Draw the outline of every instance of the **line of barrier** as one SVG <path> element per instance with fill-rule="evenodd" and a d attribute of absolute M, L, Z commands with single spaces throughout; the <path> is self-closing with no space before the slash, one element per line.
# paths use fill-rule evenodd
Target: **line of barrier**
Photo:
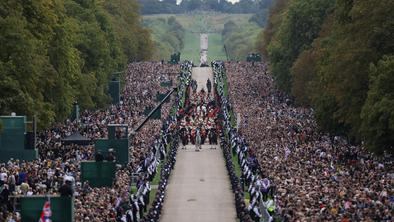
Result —
<path fill-rule="evenodd" d="M 262 179 L 260 180 L 260 175 L 258 172 L 259 166 L 251 166 L 246 160 L 248 155 L 243 146 L 244 146 L 243 142 L 237 140 L 240 138 L 235 127 L 235 121 L 234 116 L 228 96 L 228 89 L 226 73 L 224 63 L 220 61 L 216 61 L 212 63 L 214 75 L 214 80 L 216 91 L 220 101 L 222 114 L 224 119 L 223 122 L 224 127 L 223 132 L 223 147 L 226 158 L 234 164 L 239 164 L 241 170 L 240 177 L 235 179 L 239 184 L 244 192 L 244 188 L 243 187 L 246 181 L 250 184 L 248 191 L 248 194 L 251 198 L 251 202 L 249 205 L 247 210 L 253 221 L 271 222 L 275 219 L 275 202 L 276 197 L 274 193 L 274 186 L 270 186 L 269 180 Z M 248 221 L 244 217 L 245 209 L 237 209 L 238 218 L 242 221 Z M 227 156 L 226 149 L 230 146 L 232 153 L 231 157 Z M 247 207 L 244 201 L 240 202 L 236 198 L 236 202 L 244 207 Z M 231 159 L 236 155 L 238 163 L 234 163 Z M 263 181 L 263 184 L 256 187 L 257 181 Z M 234 192 L 238 192 L 235 189 Z M 230 172 L 231 177 L 232 172 Z"/>

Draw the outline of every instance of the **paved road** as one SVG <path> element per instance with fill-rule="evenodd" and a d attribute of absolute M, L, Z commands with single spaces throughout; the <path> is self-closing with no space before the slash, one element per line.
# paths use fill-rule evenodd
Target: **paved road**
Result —
<path fill-rule="evenodd" d="M 213 73 L 211 68 L 209 67 L 196 67 L 192 69 L 192 78 L 196 80 L 198 85 L 197 89 L 198 93 L 203 87 L 206 93 L 207 91 L 207 86 L 206 88 L 207 79 L 209 78 L 212 84 L 212 89 L 213 87 Z"/>
<path fill-rule="evenodd" d="M 233 196 L 229 180 L 227 174 L 221 149 L 210 149 L 210 145 L 203 145 L 202 151 L 198 152 L 194 151 L 194 146 L 189 145 L 186 150 L 180 149 L 177 155 L 177 160 L 174 171 L 172 173 L 169 184 L 167 188 L 167 196 L 164 203 L 163 214 L 161 218 L 161 222 L 236 222 L 236 216 Z"/>
<path fill-rule="evenodd" d="M 220 148 L 212 149 L 210 145 L 203 145 L 201 152 L 196 152 L 194 146 L 188 145 L 186 150 L 180 149 L 177 155 L 177 160 L 174 171 L 172 173 L 167 190 L 167 195 L 164 203 L 163 214 L 161 218 L 161 222 L 236 222 L 236 214 L 233 196 L 230 183 L 225 166 L 225 162 Z M 198 81 L 198 90 L 204 88 L 206 92 L 206 79 L 210 78 L 213 84 L 213 76 L 211 67 L 200 67 L 192 69 L 192 78 Z"/>

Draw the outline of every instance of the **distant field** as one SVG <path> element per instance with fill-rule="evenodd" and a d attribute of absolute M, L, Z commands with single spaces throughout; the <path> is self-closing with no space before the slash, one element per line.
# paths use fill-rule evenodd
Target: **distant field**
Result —
<path fill-rule="evenodd" d="M 186 32 L 185 37 L 185 46 L 181 53 L 181 59 L 183 60 L 187 59 L 188 60 L 192 60 L 195 64 L 199 63 L 200 43 L 199 35 L 198 33 Z M 223 48 L 222 38 L 220 34 L 216 33 L 212 33 L 210 34 L 209 35 L 209 40 L 208 59 L 209 61 L 216 60 L 226 60 L 226 56 L 224 51 Z"/>
<path fill-rule="evenodd" d="M 182 60 L 186 59 L 191 60 L 195 63 L 199 63 L 199 54 L 200 48 L 199 32 L 209 32 L 209 42 L 208 57 L 209 61 L 217 59 L 226 60 L 226 55 L 223 48 L 223 43 L 221 33 L 223 29 L 223 26 L 226 22 L 231 20 L 240 26 L 250 23 L 248 21 L 252 14 L 234 14 L 212 13 L 213 12 L 206 13 L 202 13 L 180 14 L 167 14 L 149 15 L 143 16 L 144 22 L 154 21 L 160 19 L 166 19 L 172 16 L 176 17 L 176 20 L 186 29 L 184 43 L 184 47 L 181 53 L 181 58 Z"/>
<path fill-rule="evenodd" d="M 209 31 L 213 31 L 220 32 L 223 30 L 223 26 L 227 21 L 231 20 L 237 24 L 237 25 L 241 25 L 247 23 L 250 18 L 253 14 L 233 14 L 215 13 L 209 12 L 207 13 L 202 13 L 180 14 L 166 14 L 148 15 L 144 15 L 142 19 L 153 19 L 166 18 L 173 16 L 175 16 L 177 20 L 181 23 L 184 28 L 189 29 L 193 31 L 200 32 L 203 27 L 201 26 L 208 26 Z M 204 20 L 207 22 L 204 24 Z"/>

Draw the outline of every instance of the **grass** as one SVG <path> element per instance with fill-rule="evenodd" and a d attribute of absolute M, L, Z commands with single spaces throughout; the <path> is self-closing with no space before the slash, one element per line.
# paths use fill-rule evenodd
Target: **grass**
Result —
<path fill-rule="evenodd" d="M 237 155 L 232 155 L 232 160 L 234 167 L 235 172 L 237 176 L 237 177 L 241 177 L 241 168 L 239 164 L 238 163 L 238 159 Z"/>
<path fill-rule="evenodd" d="M 185 45 L 182 51 L 181 52 L 181 60 L 191 60 L 196 64 L 198 64 L 200 60 L 199 53 L 200 55 L 200 38 L 199 33 L 192 33 L 191 31 L 187 31 L 185 34 Z M 222 39 L 220 34 L 216 33 L 211 33 L 208 37 L 209 42 L 208 43 L 209 47 L 208 52 L 208 61 L 217 60 L 226 60 L 226 56 L 223 47 Z"/>
<path fill-rule="evenodd" d="M 185 34 L 185 41 L 184 39 L 185 44 L 183 49 L 181 53 L 181 60 L 190 60 L 194 62 L 194 63 L 198 63 L 199 61 L 199 36 L 195 33 L 193 33 L 189 30 L 187 30 Z"/>
<path fill-rule="evenodd" d="M 157 171 L 154 178 L 153 179 L 151 183 L 151 185 L 158 185 L 160 181 L 160 174 L 163 162 L 159 162 L 161 163 L 157 166 Z"/>
<path fill-rule="evenodd" d="M 200 32 L 208 32 L 209 36 L 208 61 L 217 60 L 226 60 L 226 55 L 222 46 L 224 46 L 221 33 L 224 27 L 223 26 L 226 22 L 231 20 L 239 26 L 243 26 L 249 23 L 249 20 L 252 14 L 231 14 L 211 12 L 195 12 L 197 13 L 183 14 L 167 14 L 147 15 L 143 16 L 144 23 L 161 23 L 154 20 L 159 20 L 166 19 L 172 16 L 175 16 L 177 21 L 185 28 L 184 48 L 181 51 L 181 60 L 192 60 L 195 64 L 199 64 L 200 42 Z M 158 36 L 165 31 L 158 25 L 153 26 L 154 39 L 158 40 Z M 162 59 L 169 60 L 170 55 L 167 57 Z M 153 21 L 147 22 L 152 19 Z"/>
<path fill-rule="evenodd" d="M 222 41 L 222 37 L 221 34 L 217 34 L 216 33 L 212 34 L 209 34 L 209 40 L 208 59 L 209 61 L 218 60 L 226 60 L 226 55 L 224 50 L 224 46 Z"/>
<path fill-rule="evenodd" d="M 164 18 L 166 19 L 172 16 L 175 16 L 177 20 L 184 28 L 197 32 L 206 31 L 219 33 L 223 30 L 223 26 L 227 21 L 231 20 L 238 25 L 246 24 L 253 14 L 233 14 L 210 12 L 195 12 L 197 13 L 181 14 L 166 14 L 144 15 L 142 20 L 151 19 L 157 19 Z M 203 30 L 207 28 L 209 30 Z"/>
<path fill-rule="evenodd" d="M 149 194 L 150 203 L 148 203 L 148 209 L 147 207 L 148 211 L 151 207 L 153 205 L 151 204 L 155 198 L 157 192 L 157 188 L 152 188 Z M 137 193 L 137 190 L 135 186 L 133 186 L 132 189 L 131 188 L 133 194 Z"/>

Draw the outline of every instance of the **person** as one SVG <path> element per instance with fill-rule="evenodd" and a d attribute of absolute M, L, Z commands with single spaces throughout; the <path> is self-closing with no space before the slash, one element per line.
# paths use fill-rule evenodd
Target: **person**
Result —
<path fill-rule="evenodd" d="M 210 79 L 208 78 L 206 85 L 207 86 L 208 94 L 211 94 L 212 85 Z"/>
<path fill-rule="evenodd" d="M 193 93 L 195 94 L 197 91 L 197 81 L 196 80 L 192 80 L 191 86 L 192 86 Z"/>
<path fill-rule="evenodd" d="M 115 152 L 113 148 L 112 148 L 108 150 L 108 153 L 106 159 L 108 162 L 114 162 L 116 161 L 116 157 Z"/>
<path fill-rule="evenodd" d="M 98 162 L 103 162 L 104 158 L 103 153 L 102 155 L 101 151 L 98 151 L 95 156 L 95 161 Z"/>
<path fill-rule="evenodd" d="M 60 187 L 59 192 L 61 197 L 72 197 L 73 195 L 72 182 L 70 180 L 66 180 L 64 184 Z"/>
<path fill-rule="evenodd" d="M 187 129 L 184 127 L 182 127 L 180 131 L 180 133 L 182 144 L 182 149 L 186 149 L 186 145 L 188 144 L 188 136 Z"/>
<path fill-rule="evenodd" d="M 254 222 L 259 222 L 261 217 L 263 216 L 261 215 L 259 207 L 255 204 L 251 204 L 249 207 L 250 211 L 250 215 Z"/>
<path fill-rule="evenodd" d="M 200 128 L 197 128 L 196 131 L 196 140 L 195 144 L 196 148 L 196 151 L 200 151 L 201 149 L 201 137 Z"/>
<path fill-rule="evenodd" d="M 1 210 L 6 209 L 8 204 L 10 192 L 7 184 L 4 184 L 0 186 L 0 206 Z"/>
<path fill-rule="evenodd" d="M 214 128 L 213 128 L 208 131 L 209 143 L 211 145 L 217 145 L 217 140 L 216 133 Z M 212 149 L 216 149 L 216 146 L 212 146 Z"/>

